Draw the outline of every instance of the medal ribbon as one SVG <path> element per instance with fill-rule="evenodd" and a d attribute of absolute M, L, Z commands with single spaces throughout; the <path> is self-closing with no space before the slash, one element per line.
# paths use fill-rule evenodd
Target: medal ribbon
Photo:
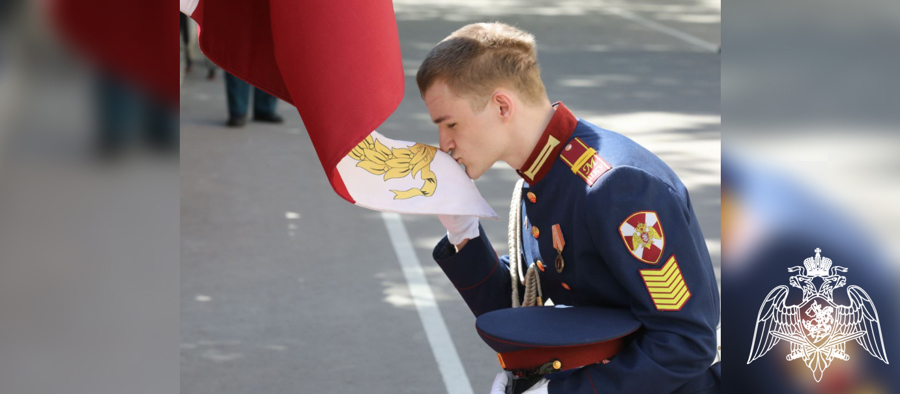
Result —
<path fill-rule="evenodd" d="M 554 224 L 552 228 L 553 248 L 557 250 L 560 254 L 565 246 L 565 242 L 559 224 Z"/>

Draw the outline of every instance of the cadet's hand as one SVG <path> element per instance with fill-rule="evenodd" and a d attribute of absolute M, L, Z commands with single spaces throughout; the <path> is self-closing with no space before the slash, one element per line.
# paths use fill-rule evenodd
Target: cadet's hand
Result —
<path fill-rule="evenodd" d="M 501 371 L 501 372 L 497 374 L 494 380 L 492 385 L 490 394 L 506 394 L 506 387 L 509 381 L 509 373 L 505 371 Z"/>
<path fill-rule="evenodd" d="M 475 238 L 479 236 L 479 225 L 478 218 L 473 216 L 455 215 L 439 215 L 439 219 L 448 232 L 448 238 L 451 243 L 458 246 L 466 240 Z"/>

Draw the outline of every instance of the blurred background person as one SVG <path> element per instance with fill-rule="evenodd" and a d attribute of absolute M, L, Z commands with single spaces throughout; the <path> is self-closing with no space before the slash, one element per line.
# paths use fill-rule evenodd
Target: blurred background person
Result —
<path fill-rule="evenodd" d="M 183 54 L 184 63 L 183 68 L 185 73 L 190 73 L 193 69 L 193 64 L 198 57 L 202 58 L 203 63 L 207 66 L 207 79 L 211 81 L 215 79 L 216 75 L 217 66 L 206 58 L 199 49 L 199 45 L 197 41 L 197 27 L 196 22 L 189 18 L 186 14 L 180 13 L 180 23 L 181 43 Z"/>
<path fill-rule="evenodd" d="M 97 112 L 97 153 L 100 158 L 105 159 L 113 158 L 125 152 L 134 141 L 154 151 L 164 153 L 177 153 L 179 144 L 179 128 L 177 112 L 172 111 L 169 105 L 151 96 L 129 84 L 113 73 L 97 73 L 95 85 L 95 104 Z"/>
<path fill-rule="evenodd" d="M 0 3 L 0 185 L 0 325 L 0 393 L 158 393 L 178 391 L 178 339 L 179 216 L 178 107 L 179 99 L 176 6 L 155 2 L 57 0 L 29 2 L 19 0 Z M 117 160 L 97 160 L 98 151 L 116 154 Z M 171 154 L 147 154 L 149 145 Z"/>
<path fill-rule="evenodd" d="M 192 62 L 191 51 L 189 46 L 190 42 L 189 23 L 190 18 L 188 18 L 185 14 L 181 13 L 179 14 L 180 20 L 180 30 L 182 41 L 182 48 L 184 52 L 185 64 L 185 72 L 188 73 L 192 71 L 193 61 Z"/>
<path fill-rule="evenodd" d="M 248 110 L 249 100 L 249 95 L 251 86 L 246 82 L 225 71 L 225 80 L 229 117 L 226 124 L 231 127 L 240 127 L 245 125 Z M 276 113 L 277 98 L 253 86 L 253 121 L 272 123 L 283 123 L 283 118 Z"/>

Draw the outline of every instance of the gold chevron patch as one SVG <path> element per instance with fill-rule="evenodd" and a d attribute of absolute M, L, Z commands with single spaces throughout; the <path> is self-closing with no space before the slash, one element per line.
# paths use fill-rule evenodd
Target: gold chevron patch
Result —
<path fill-rule="evenodd" d="M 690 297 L 691 294 L 684 280 L 681 272 L 674 255 L 669 259 L 664 266 L 658 269 L 642 269 L 640 272 L 650 295 L 657 309 L 663 311 L 676 311 L 680 310 Z"/>

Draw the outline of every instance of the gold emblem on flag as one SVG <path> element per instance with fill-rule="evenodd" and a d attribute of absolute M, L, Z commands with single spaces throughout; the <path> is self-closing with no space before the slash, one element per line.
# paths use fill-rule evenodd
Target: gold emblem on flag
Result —
<path fill-rule="evenodd" d="M 421 173 L 421 179 L 425 181 L 424 185 L 420 188 L 413 188 L 405 191 L 391 190 L 395 195 L 394 199 L 407 199 L 419 196 L 429 197 L 433 195 L 437 185 L 436 175 L 429 169 L 438 148 L 419 143 L 407 148 L 389 148 L 370 135 L 351 150 L 348 156 L 359 162 L 355 166 L 365 170 L 374 175 L 382 175 L 385 182 L 391 179 L 402 178 L 410 175 L 414 178 Z"/>

